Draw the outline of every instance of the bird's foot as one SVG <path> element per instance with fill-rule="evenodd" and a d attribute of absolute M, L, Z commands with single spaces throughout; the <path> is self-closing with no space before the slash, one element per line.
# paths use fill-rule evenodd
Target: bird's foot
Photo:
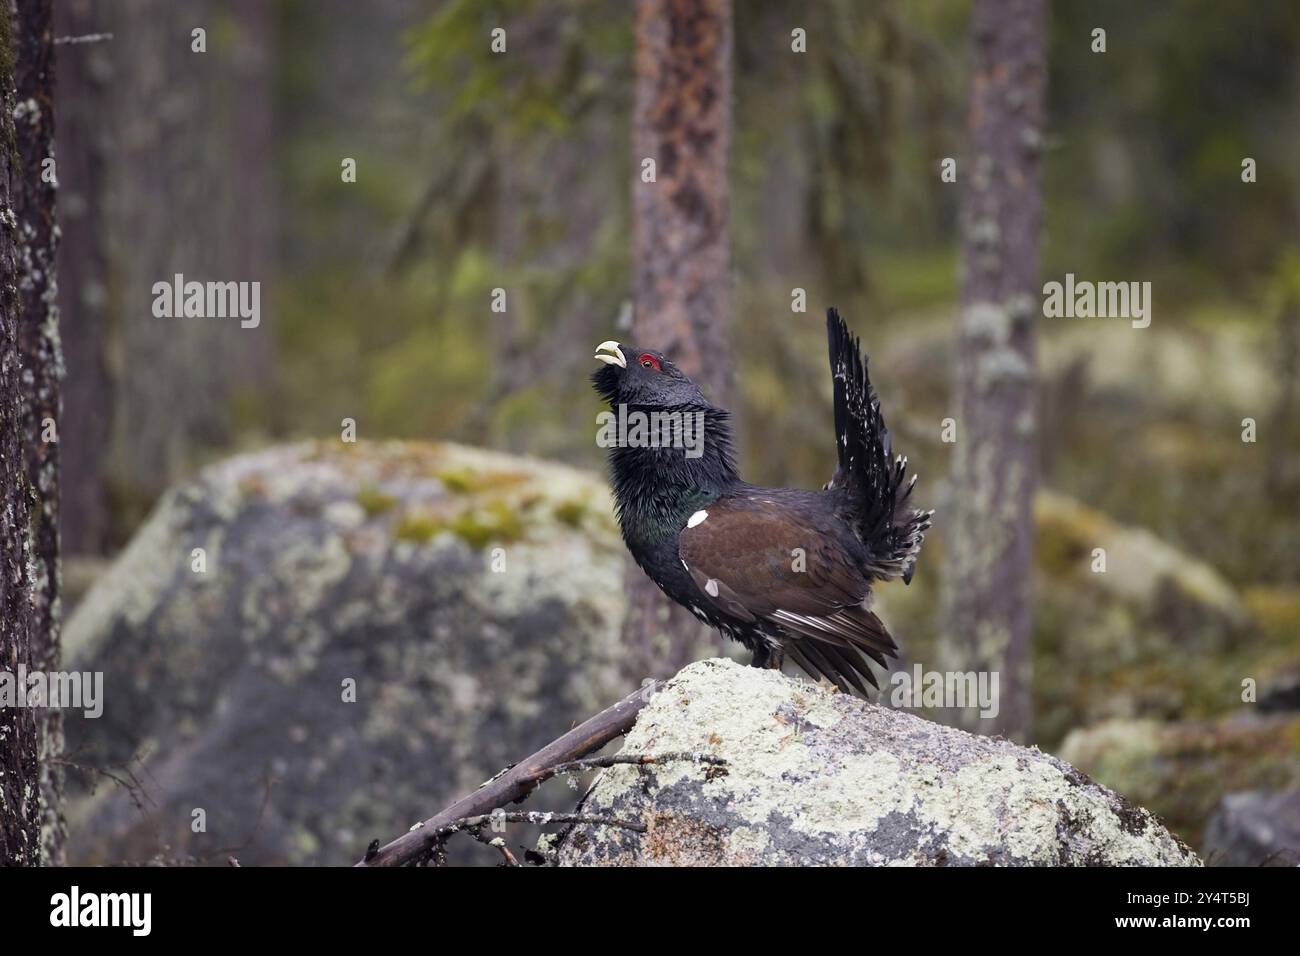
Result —
<path fill-rule="evenodd" d="M 784 661 L 784 651 L 778 646 L 761 644 L 753 653 L 751 665 L 759 668 L 780 670 Z"/>

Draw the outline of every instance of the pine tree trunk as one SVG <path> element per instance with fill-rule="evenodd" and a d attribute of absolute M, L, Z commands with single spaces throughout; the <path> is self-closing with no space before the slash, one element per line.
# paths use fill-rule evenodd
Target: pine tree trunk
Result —
<path fill-rule="evenodd" d="M 661 350 L 698 383 L 710 401 L 723 406 L 729 404 L 731 361 L 729 186 L 728 163 L 731 122 L 732 18 L 730 0 L 642 0 L 637 4 L 633 203 L 634 223 L 634 344 Z M 629 608 L 623 634 L 629 653 L 629 672 L 640 677 L 669 675 L 708 648 L 717 653 L 717 636 L 706 633 L 689 613 L 668 599 L 639 568 L 629 568 Z M 645 159 L 654 160 L 655 182 L 643 181 Z"/>
<path fill-rule="evenodd" d="M 947 528 L 948 558 L 944 577 L 944 667 L 1000 673 L 1000 712 L 997 718 L 979 719 L 966 711 L 959 720 L 972 729 L 1026 739 L 1030 733 L 1031 595 L 1034 496 L 1037 478 L 1035 322 L 1039 303 L 1040 159 L 1045 107 L 1047 16 L 1044 0 L 975 0 L 972 13 L 973 70 L 969 108 L 969 151 L 961 172 L 964 276 L 955 387 L 958 427 Z"/>
<path fill-rule="evenodd" d="M 217 140 L 216 105 L 209 95 L 215 42 L 210 3 L 176 4 L 151 0 L 128 0 L 104 7 L 111 24 L 115 76 L 109 95 L 114 138 L 105 213 L 114 224 L 111 254 L 119 320 L 121 366 L 114 371 L 117 390 L 113 431 L 112 479 L 120 507 L 137 513 L 121 516 L 129 523 L 142 517 L 153 496 L 192 464 L 195 448 L 221 445 L 229 435 L 229 408 L 222 377 L 222 336 L 231 332 L 224 323 L 153 316 L 153 285 L 179 273 L 198 281 L 230 279 L 212 251 L 213 236 L 226 212 L 228 164 Z M 208 30 L 209 53 L 192 52 L 190 30 L 200 27 Z"/>
<path fill-rule="evenodd" d="M 17 266 L 16 223 L 11 183 L 18 183 L 23 171 L 15 166 L 14 85 L 15 31 L 10 3 L 0 5 L 0 90 L 4 90 L 0 110 L 0 493 L 5 497 L 0 512 L 0 669 L 12 684 L 20 666 L 30 668 L 33 663 L 33 610 L 28 562 L 33 517 L 30 504 L 34 493 L 26 475 L 23 453 L 25 406 L 19 343 L 19 317 L 22 306 L 18 290 L 23 278 Z M 0 708 L 0 865 L 38 865 L 41 859 L 38 736 L 34 710 L 23 706 L 4 706 Z"/>
<path fill-rule="evenodd" d="M 61 335 L 67 372 L 63 388 L 63 416 L 59 422 L 60 452 L 60 531 L 63 554 L 104 554 L 108 549 L 108 503 L 106 487 L 113 394 L 108 366 L 108 275 L 102 209 L 105 191 L 105 120 L 107 105 L 107 80 L 113 65 L 108 42 L 63 47 L 55 99 L 58 126 L 56 138 L 61 234 L 57 260 Z M 78 36 L 103 32 L 109 26 L 90 0 L 60 0 L 53 13 L 56 36 Z"/>
<path fill-rule="evenodd" d="M 19 300 L 19 344 L 23 368 L 25 469 L 29 487 L 34 490 L 31 557 L 33 621 L 31 656 L 33 669 L 49 674 L 60 668 L 61 597 L 59 488 L 60 464 L 58 429 L 62 426 L 61 385 L 64 370 L 60 339 L 60 317 L 57 302 L 56 257 L 59 235 L 54 214 L 58 171 L 47 164 L 54 156 L 54 52 L 50 0 L 16 0 L 16 80 L 19 109 L 15 118 L 18 153 L 22 166 L 11 178 L 11 195 L 18 228 Z M 61 813 L 63 732 L 61 710 L 47 706 L 34 712 L 39 742 L 42 849 L 44 862 L 62 864 L 66 829 Z"/>
<path fill-rule="evenodd" d="M 635 343 L 660 348 L 697 383 L 713 403 L 724 407 L 729 404 L 731 361 L 729 186 L 728 163 L 731 123 L 732 18 L 730 0 L 641 0 L 637 6 L 633 208 L 634 220 Z M 655 160 L 656 182 L 642 182 L 642 163 L 647 158 Z"/>

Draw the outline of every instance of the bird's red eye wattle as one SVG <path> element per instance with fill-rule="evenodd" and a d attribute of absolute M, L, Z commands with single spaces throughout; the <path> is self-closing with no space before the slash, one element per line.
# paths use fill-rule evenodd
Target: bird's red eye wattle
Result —
<path fill-rule="evenodd" d="M 648 353 L 642 353 L 638 359 L 638 363 L 644 368 L 651 369 L 657 372 L 661 371 L 661 366 L 659 360 L 654 356 Z"/>

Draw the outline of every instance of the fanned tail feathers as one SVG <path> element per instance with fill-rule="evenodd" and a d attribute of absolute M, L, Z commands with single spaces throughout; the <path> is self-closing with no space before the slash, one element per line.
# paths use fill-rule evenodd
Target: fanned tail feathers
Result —
<path fill-rule="evenodd" d="M 915 510 L 908 502 L 917 477 L 906 478 L 907 458 L 893 457 L 891 440 L 880 409 L 880 402 L 870 383 L 858 343 L 834 308 L 827 312 L 828 344 L 834 391 L 834 412 L 838 466 L 828 487 L 838 491 L 846 515 L 871 554 L 868 571 L 880 579 L 902 578 L 910 583 L 915 562 L 934 511 Z"/>

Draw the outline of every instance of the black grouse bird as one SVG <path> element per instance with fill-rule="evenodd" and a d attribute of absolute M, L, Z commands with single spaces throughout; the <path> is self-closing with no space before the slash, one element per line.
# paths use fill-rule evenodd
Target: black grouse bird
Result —
<path fill-rule="evenodd" d="M 728 412 L 709 403 L 698 387 L 660 352 L 610 341 L 600 344 L 594 357 L 605 365 L 592 376 L 595 388 L 618 414 L 660 426 L 641 430 L 641 441 L 621 440 L 610 449 L 613 490 L 623 537 L 637 563 L 669 597 L 753 652 L 754 666 L 780 667 L 786 654 L 813 678 L 825 676 L 843 690 L 867 694 L 863 679 L 878 687 L 866 657 L 883 667 L 898 648 L 882 623 L 870 610 L 872 581 L 901 578 L 908 583 L 933 512 L 916 510 L 908 502 L 916 477 L 905 482 L 906 458 L 893 459 L 890 438 L 856 341 L 834 308 L 827 315 L 838 466 L 822 491 L 757 487 L 741 480 L 735 465 Z M 702 445 L 689 429 L 703 422 Z M 674 441 L 654 440 L 667 426 Z"/>

